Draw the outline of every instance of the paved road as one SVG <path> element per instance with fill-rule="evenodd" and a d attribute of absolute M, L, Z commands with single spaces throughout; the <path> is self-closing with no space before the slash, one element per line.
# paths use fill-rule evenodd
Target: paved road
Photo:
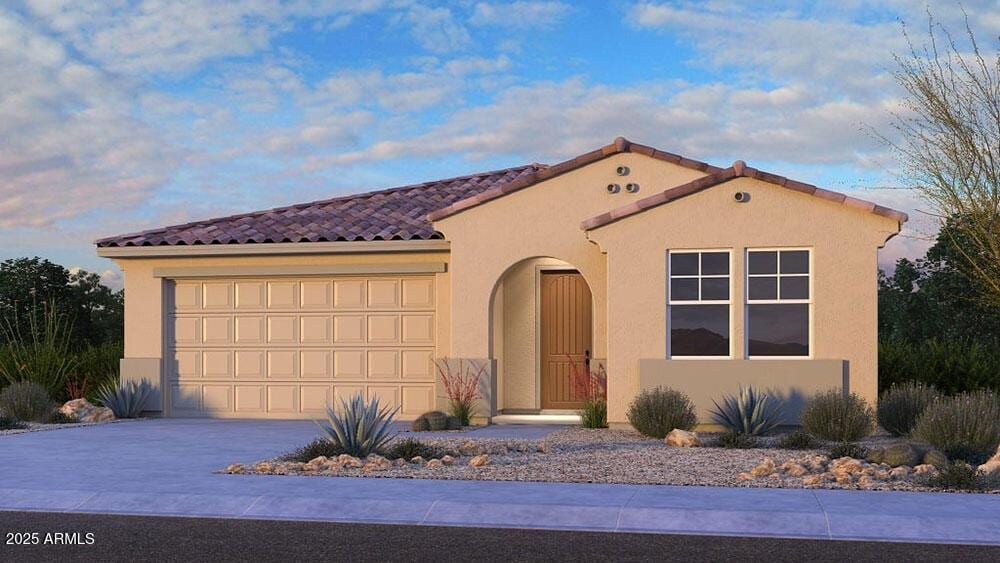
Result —
<path fill-rule="evenodd" d="M 13 546 L 0 544 L 0 562 L 67 561 L 188 561 L 381 561 L 699 561 L 745 560 L 752 561 L 853 561 L 964 561 L 1000 561 L 1000 547 L 957 545 L 889 543 L 698 536 L 443 527 L 351 524 L 316 522 L 185 518 L 0 511 L 0 539 L 6 540 L 9 532 L 38 532 L 42 542 L 48 532 L 78 533 L 85 541 L 87 532 L 93 534 L 92 546 Z"/>

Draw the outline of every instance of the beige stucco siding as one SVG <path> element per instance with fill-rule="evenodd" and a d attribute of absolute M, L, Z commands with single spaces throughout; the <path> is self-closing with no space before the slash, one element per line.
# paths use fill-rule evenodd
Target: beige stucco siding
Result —
<path fill-rule="evenodd" d="M 737 358 L 744 358 L 744 253 L 748 248 L 805 247 L 813 249 L 813 280 L 812 357 L 849 361 L 850 387 L 874 404 L 877 392 L 877 248 L 899 230 L 896 221 L 749 178 L 741 178 L 591 231 L 588 236 L 607 253 L 608 286 L 614 289 L 608 293 L 608 369 L 612 379 L 609 392 L 609 421 L 624 423 L 627 405 L 639 387 L 639 359 L 666 357 L 666 251 L 688 249 L 732 249 L 733 338 Z M 733 195 L 739 190 L 751 194 L 749 203 L 736 203 Z"/>
<path fill-rule="evenodd" d="M 607 331 L 606 302 L 608 292 L 605 256 L 597 246 L 587 241 L 579 227 L 581 221 L 649 194 L 703 176 L 702 172 L 632 153 L 624 152 L 435 222 L 435 226 L 451 243 L 451 282 L 456 289 L 452 294 L 452 355 L 474 358 L 490 358 L 491 300 L 498 282 L 509 268 L 528 258 L 551 257 L 571 264 L 583 274 L 594 296 L 594 356 L 604 358 Z M 623 187 L 628 181 L 640 184 L 639 194 L 627 194 Z M 620 183 L 623 188 L 619 194 L 609 195 L 605 189 L 608 183 Z M 616 168 L 623 165 L 630 168 L 630 176 L 622 177 L 616 174 Z M 508 293 L 504 307 L 511 307 Z"/>

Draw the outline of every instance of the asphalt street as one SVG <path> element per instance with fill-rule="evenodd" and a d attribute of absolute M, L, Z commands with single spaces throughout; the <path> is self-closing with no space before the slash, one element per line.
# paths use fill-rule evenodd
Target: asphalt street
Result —
<path fill-rule="evenodd" d="M 188 561 L 456 561 L 769 561 L 879 561 L 1000 561 L 1000 548 L 983 546 L 670 535 L 329 523 L 325 522 L 190 518 L 0 511 L 0 562 L 64 561 Z"/>

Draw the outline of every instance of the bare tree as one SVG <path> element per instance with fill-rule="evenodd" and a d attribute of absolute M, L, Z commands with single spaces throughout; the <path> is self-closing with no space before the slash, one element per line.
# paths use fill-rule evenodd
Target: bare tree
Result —
<path fill-rule="evenodd" d="M 929 17 L 927 44 L 917 48 L 907 35 L 910 47 L 908 55 L 895 57 L 894 77 L 905 92 L 902 108 L 893 114 L 892 124 L 896 135 L 879 135 L 896 153 L 903 165 L 902 174 L 906 183 L 920 194 L 962 258 L 962 263 L 955 265 L 984 288 L 984 299 L 1000 307 L 1000 48 L 994 54 L 983 54 L 966 17 L 965 36 L 961 46 L 948 31 Z"/>

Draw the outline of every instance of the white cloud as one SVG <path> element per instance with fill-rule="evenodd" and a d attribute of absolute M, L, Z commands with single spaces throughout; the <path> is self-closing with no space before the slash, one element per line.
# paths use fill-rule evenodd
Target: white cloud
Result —
<path fill-rule="evenodd" d="M 564 2 L 554 1 L 515 1 L 506 3 L 498 2 L 478 2 L 475 6 L 469 21 L 472 25 L 518 28 L 549 28 L 570 12 L 570 6 Z"/>
<path fill-rule="evenodd" d="M 436 53 L 446 53 L 463 49 L 471 44 L 472 40 L 466 28 L 458 22 L 450 8 L 444 7 L 431 8 L 421 4 L 413 4 L 402 17 L 402 21 L 411 27 L 411 33 L 418 44 L 430 51 Z"/>

